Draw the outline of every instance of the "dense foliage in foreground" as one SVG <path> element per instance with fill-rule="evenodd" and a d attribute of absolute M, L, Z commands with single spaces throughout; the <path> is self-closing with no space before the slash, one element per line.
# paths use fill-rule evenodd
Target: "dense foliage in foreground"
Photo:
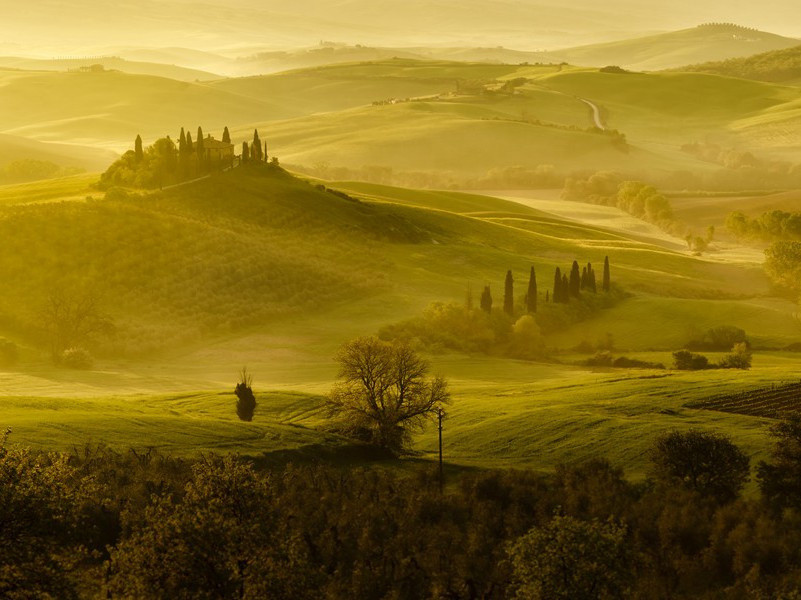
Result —
<path fill-rule="evenodd" d="M 317 465 L 262 469 L 257 462 L 231 456 L 209 456 L 193 462 L 133 451 L 124 455 L 101 449 L 70 455 L 41 455 L 0 446 L 0 596 L 10 598 L 455 598 L 795 598 L 801 582 L 801 521 L 797 451 L 801 437 L 801 424 L 790 421 L 773 429 L 779 440 L 772 465 L 761 463 L 757 471 L 764 499 L 745 500 L 738 496 L 749 474 L 748 458 L 724 436 L 702 432 L 665 434 L 653 448 L 653 478 L 639 485 L 628 482 L 621 471 L 602 460 L 559 469 L 549 476 L 522 471 L 462 472 L 441 493 L 435 473 L 422 468 L 402 476 L 385 469 L 343 469 Z"/>

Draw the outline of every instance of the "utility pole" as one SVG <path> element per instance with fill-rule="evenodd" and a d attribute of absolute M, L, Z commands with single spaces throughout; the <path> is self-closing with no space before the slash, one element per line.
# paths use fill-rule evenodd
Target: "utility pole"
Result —
<path fill-rule="evenodd" d="M 445 415 L 445 411 L 440 407 L 437 411 L 438 423 L 439 445 L 439 484 L 440 492 L 442 495 L 444 482 L 443 463 L 442 436 L 442 422 Z"/>

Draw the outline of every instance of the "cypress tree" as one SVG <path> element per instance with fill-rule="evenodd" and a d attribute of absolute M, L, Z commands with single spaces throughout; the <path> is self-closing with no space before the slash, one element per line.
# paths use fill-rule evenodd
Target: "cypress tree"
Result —
<path fill-rule="evenodd" d="M 513 283 L 513 276 L 511 270 L 508 270 L 506 276 L 505 282 L 504 303 L 504 312 L 510 316 L 514 316 L 514 306 Z"/>
<path fill-rule="evenodd" d="M 230 144 L 231 142 L 230 134 L 227 126 L 225 126 L 224 129 L 222 136 L 222 142 Z"/>
<path fill-rule="evenodd" d="M 135 153 L 136 161 L 140 162 L 144 159 L 144 154 L 142 144 L 142 139 L 140 135 L 137 135 L 135 142 L 135 150 L 134 148 Z"/>
<path fill-rule="evenodd" d="M 606 256 L 604 261 L 604 265 L 603 280 L 602 288 L 604 292 L 610 292 L 610 285 L 611 281 L 610 274 L 610 268 L 608 256 Z"/>
<path fill-rule="evenodd" d="M 527 295 L 526 298 L 527 311 L 529 314 L 533 314 L 537 312 L 537 287 L 535 270 L 533 265 L 530 270 L 530 276 Z"/>
<path fill-rule="evenodd" d="M 191 133 L 187 132 L 186 137 L 186 150 L 187 154 L 191 153 L 192 152 L 194 148 L 193 141 L 191 135 Z"/>
<path fill-rule="evenodd" d="M 546 295 L 545 300 L 546 304 L 550 302 L 550 299 L 549 290 L 546 290 Z"/>
<path fill-rule="evenodd" d="M 263 158 L 264 162 L 267 162 L 268 160 L 267 149 L 267 143 L 268 142 L 264 141 L 263 154 Z"/>
<path fill-rule="evenodd" d="M 581 283 L 581 276 L 578 263 L 577 261 L 574 261 L 572 267 L 570 275 L 569 284 L 569 294 L 572 296 L 577 298 L 580 297 Z"/>
<path fill-rule="evenodd" d="M 587 267 L 583 267 L 582 270 L 580 286 L 581 290 L 587 289 L 588 285 L 588 272 Z"/>
<path fill-rule="evenodd" d="M 241 159 L 243 163 L 249 161 L 249 149 L 247 141 L 243 141 L 242 146 L 242 157 Z"/>
<path fill-rule="evenodd" d="M 480 308 L 489 314 L 491 313 L 492 305 L 493 302 L 489 285 L 486 285 L 482 293 L 480 300 Z"/>
<path fill-rule="evenodd" d="M 560 293 L 562 303 L 568 303 L 570 298 L 570 282 L 568 278 L 567 274 L 563 274 L 562 279 L 561 288 Z"/>
<path fill-rule="evenodd" d="M 251 146 L 251 154 L 254 161 L 261 161 L 261 151 L 262 153 L 261 143 L 257 129 L 254 130 L 253 140 Z"/>
<path fill-rule="evenodd" d="M 554 285 L 553 289 L 552 298 L 554 303 L 561 303 L 561 296 L 562 274 L 558 266 L 555 271 L 554 280 Z"/>
<path fill-rule="evenodd" d="M 588 263 L 587 267 L 588 271 L 588 289 L 593 293 L 597 293 L 597 288 L 595 272 L 593 268 L 591 263 Z"/>
<path fill-rule="evenodd" d="M 201 127 L 199 126 L 197 132 L 196 149 L 198 156 L 199 161 L 203 161 L 205 157 L 204 146 L 203 132 Z"/>
<path fill-rule="evenodd" d="M 179 154 L 182 158 L 186 154 L 187 150 L 187 140 L 185 132 L 182 126 L 180 133 L 179 142 Z"/>

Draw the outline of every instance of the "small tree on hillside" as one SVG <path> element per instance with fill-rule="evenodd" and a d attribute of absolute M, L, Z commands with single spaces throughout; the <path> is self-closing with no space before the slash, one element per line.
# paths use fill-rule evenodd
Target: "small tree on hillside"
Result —
<path fill-rule="evenodd" d="M 535 270 L 532 265 L 530 272 L 530 276 L 526 300 L 526 306 L 528 314 L 535 314 L 537 311 L 537 286 Z"/>
<path fill-rule="evenodd" d="M 512 316 L 514 315 L 514 307 L 513 276 L 511 270 L 508 269 L 505 280 L 504 303 L 504 311 L 507 315 Z"/>
<path fill-rule="evenodd" d="M 611 283 L 609 259 L 607 255 L 604 260 L 603 283 L 602 288 L 604 292 L 609 292 Z"/>
<path fill-rule="evenodd" d="M 141 135 L 137 135 L 135 142 L 135 149 L 134 149 L 136 160 L 137 162 L 141 162 L 144 158 L 143 144 L 142 140 Z"/>
<path fill-rule="evenodd" d="M 725 435 L 696 430 L 684 432 L 676 431 L 662 435 L 656 441 L 651 451 L 652 473 L 658 481 L 671 485 L 677 485 L 714 498 L 722 502 L 734 500 L 738 495 L 749 478 L 749 457 Z"/>
<path fill-rule="evenodd" d="M 484 311 L 489 314 L 491 313 L 492 305 L 493 302 L 489 285 L 486 285 L 482 293 L 480 300 L 480 308 Z"/>
<path fill-rule="evenodd" d="M 390 344 L 371 337 L 356 339 L 344 345 L 338 355 L 340 381 L 332 390 L 326 403 L 330 415 L 336 417 L 345 430 L 397 455 L 410 444 L 412 431 L 422 428 L 427 420 L 435 418 L 442 405 L 450 401 L 446 381 L 440 377 L 428 378 L 429 365 L 406 344 Z"/>
<path fill-rule="evenodd" d="M 239 381 L 235 388 L 235 395 L 237 396 L 236 411 L 238 416 L 241 420 L 249 422 L 252 421 L 257 403 L 256 404 L 255 396 L 252 390 L 252 375 L 247 371 L 247 367 L 243 367 L 239 375 Z"/>

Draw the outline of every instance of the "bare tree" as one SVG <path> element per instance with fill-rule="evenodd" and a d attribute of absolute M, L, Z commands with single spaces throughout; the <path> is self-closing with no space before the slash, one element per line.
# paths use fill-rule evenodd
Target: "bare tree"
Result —
<path fill-rule="evenodd" d="M 406 344 L 389 344 L 372 337 L 356 339 L 344 345 L 337 356 L 340 367 L 339 376 L 341 381 L 335 385 L 327 400 L 328 412 L 340 421 L 344 429 L 396 454 L 409 445 L 412 431 L 421 429 L 427 421 L 435 419 L 442 404 L 448 403 L 450 397 L 445 380 L 441 377 L 428 377 L 429 365 Z"/>
<path fill-rule="evenodd" d="M 100 335 L 110 333 L 114 327 L 110 318 L 101 311 L 97 296 L 91 293 L 69 293 L 62 290 L 55 290 L 49 295 L 41 314 L 41 318 L 49 336 L 52 356 L 57 362 L 64 350 L 81 346 L 90 342 Z"/>

